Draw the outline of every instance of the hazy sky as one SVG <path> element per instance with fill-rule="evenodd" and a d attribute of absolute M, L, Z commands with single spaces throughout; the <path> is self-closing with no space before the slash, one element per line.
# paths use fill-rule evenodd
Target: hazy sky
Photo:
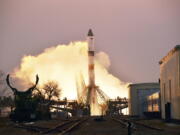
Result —
<path fill-rule="evenodd" d="M 84 0 L 0 0 L 0 69 L 6 72 L 10 72 L 19 65 L 21 58 L 25 55 L 35 55 L 42 52 L 45 48 L 64 43 L 69 43 L 70 41 L 85 40 L 88 29 L 92 28 L 94 32 L 96 40 L 95 45 L 97 51 L 103 51 L 107 53 L 111 60 L 111 72 L 122 80 L 132 82 L 148 82 L 157 81 L 159 77 L 159 67 L 158 62 L 162 57 L 166 55 L 168 51 L 178 44 L 180 44 L 180 0 L 88 0 L 90 1 Z"/>

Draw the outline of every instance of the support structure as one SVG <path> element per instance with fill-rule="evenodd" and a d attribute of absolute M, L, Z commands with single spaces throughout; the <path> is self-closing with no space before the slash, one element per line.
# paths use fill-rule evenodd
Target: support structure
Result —
<path fill-rule="evenodd" d="M 36 81 L 34 85 L 25 91 L 20 91 L 13 87 L 12 86 L 10 83 L 9 79 L 10 75 L 7 75 L 6 81 L 8 86 L 10 87 L 13 92 L 14 96 L 15 107 L 13 112 L 11 113 L 10 117 L 12 120 L 21 122 L 24 121 L 29 121 L 33 120 L 37 118 L 36 115 L 36 110 L 38 105 L 38 101 L 37 103 L 36 101 L 32 99 L 32 93 L 33 91 L 36 87 L 38 83 L 39 79 L 38 75 L 36 75 Z"/>

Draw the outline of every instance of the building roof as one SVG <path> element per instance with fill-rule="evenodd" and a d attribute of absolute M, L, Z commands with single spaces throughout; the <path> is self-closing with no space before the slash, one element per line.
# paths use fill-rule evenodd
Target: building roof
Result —
<path fill-rule="evenodd" d="M 128 88 L 129 87 L 138 86 L 146 86 L 159 85 L 159 83 L 157 82 L 151 82 L 147 83 L 139 83 L 129 84 Z"/>
<path fill-rule="evenodd" d="M 160 60 L 159 63 L 160 65 L 164 62 L 168 60 L 168 58 L 172 56 L 176 51 L 180 50 L 180 45 L 176 45 L 173 49 L 169 51 L 167 55 Z"/>

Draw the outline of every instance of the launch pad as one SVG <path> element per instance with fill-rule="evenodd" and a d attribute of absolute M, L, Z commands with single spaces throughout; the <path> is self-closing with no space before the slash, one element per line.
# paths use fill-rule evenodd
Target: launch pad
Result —
<path fill-rule="evenodd" d="M 83 75 L 80 73 L 78 78 L 80 79 L 76 79 L 81 81 L 77 82 L 79 81 L 76 82 L 77 88 L 77 102 L 80 104 L 82 104 L 86 107 L 84 108 L 89 108 L 91 117 L 92 116 L 95 115 L 105 115 L 106 113 L 111 114 L 112 114 L 112 110 L 114 110 L 115 108 L 116 111 L 121 113 L 122 112 L 121 110 L 128 107 L 128 101 L 120 98 L 117 100 L 111 100 L 104 91 L 100 89 L 100 87 L 96 85 L 95 80 L 95 71 L 94 58 L 95 54 L 94 41 L 94 35 L 91 29 L 90 28 L 87 35 L 88 49 L 88 75 L 89 81 L 88 85 L 85 83 Z"/>
<path fill-rule="evenodd" d="M 72 116 L 76 116 L 89 115 L 93 116 L 96 115 L 112 115 L 116 114 L 117 115 L 122 114 L 123 109 L 128 107 L 128 100 L 125 98 L 110 99 L 110 98 L 104 91 L 100 89 L 100 87 L 96 85 L 95 76 L 95 71 L 94 58 L 95 54 L 94 47 L 94 35 L 91 29 L 88 32 L 87 36 L 88 50 L 88 84 L 85 83 L 85 80 L 82 73 L 79 73 L 76 77 L 77 96 L 77 100 L 68 100 L 56 101 L 52 102 L 52 108 L 59 110 L 68 112 L 72 114 Z"/>

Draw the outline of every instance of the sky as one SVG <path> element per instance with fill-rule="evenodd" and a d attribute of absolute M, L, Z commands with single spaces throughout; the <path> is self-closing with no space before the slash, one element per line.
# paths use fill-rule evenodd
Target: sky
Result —
<path fill-rule="evenodd" d="M 108 54 L 111 62 L 110 72 L 121 80 L 127 82 L 137 83 L 146 82 L 154 82 L 158 81 L 159 75 L 159 68 L 158 61 L 169 52 L 175 45 L 180 44 L 180 0 L 88 0 L 90 1 L 84 0 L 0 0 L 0 69 L 6 73 L 11 73 L 13 69 L 19 66 L 22 57 L 26 55 L 36 55 L 40 53 L 45 49 L 60 44 L 67 44 L 72 41 L 86 40 L 86 35 L 89 28 L 92 28 L 95 36 L 95 47 L 97 52 L 102 51 Z"/>

